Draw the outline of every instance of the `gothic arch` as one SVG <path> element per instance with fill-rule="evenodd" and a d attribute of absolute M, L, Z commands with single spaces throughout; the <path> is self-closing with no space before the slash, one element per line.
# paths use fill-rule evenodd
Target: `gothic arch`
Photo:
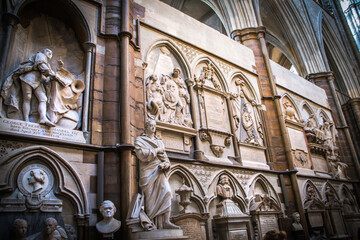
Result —
<path fill-rule="evenodd" d="M 263 174 L 259 173 L 254 176 L 253 177 L 249 182 L 247 189 L 247 193 L 249 206 L 249 209 L 251 204 L 255 199 L 256 191 L 257 191 L 256 187 L 260 185 L 268 196 L 269 196 L 273 206 L 275 210 L 280 211 L 281 209 L 281 202 L 275 190 L 270 182 Z"/>
<path fill-rule="evenodd" d="M 203 198 L 205 194 L 204 190 L 196 177 L 185 167 L 178 164 L 171 168 L 168 174 L 168 179 L 169 179 L 175 174 L 179 175 L 181 177 L 185 180 L 185 184 L 186 184 L 193 189 L 193 193 L 191 197 L 192 200 L 199 206 L 201 213 L 207 212 L 206 211 L 206 203 L 204 203 Z"/>
<path fill-rule="evenodd" d="M 213 62 L 211 58 L 204 55 L 202 55 L 194 59 L 193 70 L 193 74 L 195 74 L 195 70 L 198 66 L 199 65 L 203 63 L 212 65 L 215 71 L 215 75 L 216 75 L 219 81 L 223 92 L 228 92 L 229 90 L 229 88 L 225 78 L 221 70 L 214 60 Z"/>
<path fill-rule="evenodd" d="M 286 93 L 282 95 L 281 100 L 281 104 L 284 104 L 284 100 L 286 99 L 291 102 L 291 103 L 294 108 L 298 118 L 301 119 L 302 119 L 301 111 L 299 109 L 296 103 L 292 97 L 287 93 Z"/>
<path fill-rule="evenodd" d="M 219 181 L 220 177 L 220 176 L 225 175 L 229 178 L 230 185 L 232 186 L 234 194 L 233 198 L 234 202 L 238 203 L 240 208 L 242 212 L 247 213 L 249 212 L 246 200 L 246 194 L 243 188 L 234 175 L 230 171 L 226 170 L 223 170 L 219 172 L 213 177 L 213 179 L 209 185 L 208 192 L 208 199 L 210 204 L 217 196 L 216 191 L 216 187 Z"/>
<path fill-rule="evenodd" d="M 246 85 L 250 91 L 252 95 L 256 100 L 257 103 L 261 103 L 260 97 L 259 96 L 256 91 L 254 87 L 246 76 L 241 72 L 236 72 L 234 73 L 233 73 L 229 79 L 230 79 L 229 85 L 231 86 L 234 81 L 236 77 L 240 78 L 240 79 L 245 81 Z"/>
<path fill-rule="evenodd" d="M 308 120 L 303 118 L 305 117 L 303 113 L 305 110 L 309 116 L 310 116 L 312 113 L 315 117 L 316 115 L 314 111 L 310 105 L 307 101 L 303 100 L 300 104 L 300 109 L 302 117 L 302 118 L 305 122 Z M 318 126 L 318 121 L 316 117 L 316 123 Z"/>
<path fill-rule="evenodd" d="M 319 210 L 325 209 L 325 204 L 324 206 L 322 195 L 311 180 L 309 179 L 307 179 L 303 184 L 301 195 L 302 195 L 302 199 L 304 208 L 307 208 L 307 203 L 309 202 L 306 197 L 308 196 L 308 188 L 311 187 L 313 188 L 315 196 L 314 195 L 314 199 L 309 199 L 314 201 L 313 202 L 312 204 L 318 208 Z"/>
<path fill-rule="evenodd" d="M 166 39 L 159 39 L 150 46 L 147 50 L 144 58 L 146 63 L 148 63 L 150 54 L 154 49 L 159 48 L 163 46 L 168 47 L 170 51 L 174 56 L 178 63 L 182 69 L 183 70 L 184 80 L 190 78 L 192 78 L 191 77 L 193 73 L 191 71 L 190 64 L 186 57 L 180 49 L 173 41 Z"/>
<path fill-rule="evenodd" d="M 27 164 L 36 160 L 50 168 L 53 173 L 56 180 L 55 187 L 56 194 L 63 196 L 70 201 L 75 209 L 76 215 L 81 217 L 89 214 L 88 200 L 84 186 L 79 176 L 69 163 L 53 150 L 43 146 L 33 146 L 17 150 L 3 157 L 0 161 L 0 172 L 5 173 L 0 175 L 0 192 L 3 193 L 15 190 L 16 186 L 16 181 L 17 175 L 22 167 L 26 166 Z"/>
<path fill-rule="evenodd" d="M 344 209 L 346 204 L 352 205 L 350 210 L 356 212 L 354 213 L 358 213 L 359 211 L 358 205 L 356 199 L 356 198 L 350 189 L 343 183 L 339 186 L 338 192 L 337 193 L 342 204 L 342 207 L 345 213 L 345 209 Z"/>

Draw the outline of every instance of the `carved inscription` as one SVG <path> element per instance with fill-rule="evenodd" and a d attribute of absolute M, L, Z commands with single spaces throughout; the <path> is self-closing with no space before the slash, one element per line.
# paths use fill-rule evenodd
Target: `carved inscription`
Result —
<path fill-rule="evenodd" d="M 209 126 L 208 127 L 221 130 L 227 130 L 227 124 L 226 115 L 227 117 L 226 108 L 226 103 L 224 99 L 214 94 L 212 94 L 208 92 L 205 93 L 206 113 Z"/>
<path fill-rule="evenodd" d="M 279 229 L 278 224 L 278 220 L 276 216 L 274 215 L 260 215 L 260 223 L 262 236 L 267 232 L 273 230 L 278 231 Z"/>
<path fill-rule="evenodd" d="M 76 142 L 83 142 L 84 144 L 85 140 L 81 131 L 72 130 L 60 128 L 51 128 L 41 125 L 34 123 L 11 119 L 1 118 L 0 121 L 0 131 L 4 131 L 9 132 L 29 135 L 34 136 L 48 137 L 50 138 L 59 139 Z"/>
<path fill-rule="evenodd" d="M 186 219 L 181 220 L 175 223 L 179 226 L 180 226 L 183 231 L 184 236 L 188 236 L 190 239 L 197 240 L 204 240 L 206 239 L 205 235 L 206 236 L 205 232 L 202 232 L 202 227 L 201 229 L 199 221 L 194 219 L 188 218 Z"/>
<path fill-rule="evenodd" d="M 238 231 L 230 231 L 229 236 L 230 234 L 230 240 L 248 240 L 248 238 L 247 231 L 245 230 L 240 230 Z"/>

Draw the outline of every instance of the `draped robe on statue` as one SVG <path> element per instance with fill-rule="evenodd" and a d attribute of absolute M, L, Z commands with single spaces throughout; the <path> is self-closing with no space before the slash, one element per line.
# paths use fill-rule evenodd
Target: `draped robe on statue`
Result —
<path fill-rule="evenodd" d="M 165 152 L 161 154 L 157 154 L 155 149 L 160 147 L 160 148 L 164 149 L 163 142 L 159 139 L 155 137 L 152 139 L 145 135 L 137 137 L 135 141 L 135 147 L 136 155 L 140 161 L 140 186 L 145 196 L 145 209 L 146 213 L 151 220 L 156 222 L 156 217 L 170 211 L 171 205 L 171 189 L 168 181 L 165 174 L 164 170 L 160 169 L 160 164 L 164 162 L 170 162 Z"/>

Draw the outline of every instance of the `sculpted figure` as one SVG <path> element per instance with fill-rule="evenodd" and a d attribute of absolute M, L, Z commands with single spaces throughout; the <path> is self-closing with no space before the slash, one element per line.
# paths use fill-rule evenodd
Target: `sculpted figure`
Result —
<path fill-rule="evenodd" d="M 58 224 L 55 218 L 50 217 L 46 219 L 44 225 L 43 232 L 37 233 L 27 238 L 33 240 L 61 240 L 68 239 L 68 237 L 65 230 L 61 227 L 56 224 Z"/>
<path fill-rule="evenodd" d="M 14 222 L 13 226 L 13 230 L 14 234 L 16 240 L 24 240 L 26 236 L 28 225 L 26 220 L 22 219 L 16 219 Z"/>
<path fill-rule="evenodd" d="M 101 204 L 100 208 L 100 212 L 104 219 L 96 224 L 96 228 L 99 232 L 103 234 L 104 237 L 112 237 L 115 232 L 119 230 L 121 226 L 121 222 L 115 219 L 114 216 L 116 209 L 116 208 L 112 201 L 106 200 Z"/>
<path fill-rule="evenodd" d="M 148 110 L 150 114 L 154 115 L 154 119 L 159 119 L 159 116 L 161 112 L 165 110 L 164 106 L 163 105 L 163 90 L 159 83 L 157 75 L 153 74 L 149 78 L 148 82 L 146 86 L 147 92 L 147 104 Z"/>
<path fill-rule="evenodd" d="M 335 193 L 332 188 L 328 185 L 326 186 L 325 195 L 326 199 L 325 200 L 326 206 L 335 206 L 339 205 L 339 203 L 335 195 Z"/>
<path fill-rule="evenodd" d="M 331 151 L 331 156 L 334 156 L 335 154 L 335 143 L 336 135 L 333 123 L 325 119 L 324 120 L 324 125 L 322 126 L 322 130 L 324 134 L 324 145 L 328 147 Z"/>
<path fill-rule="evenodd" d="M 220 178 L 219 183 L 217 186 L 216 191 L 218 196 L 220 196 L 224 199 L 229 199 L 233 197 L 233 190 L 231 186 L 230 185 L 228 176 L 224 175 L 223 174 Z"/>
<path fill-rule="evenodd" d="M 190 101 L 190 97 L 184 82 L 180 82 L 178 86 L 179 86 L 179 95 L 181 103 L 182 108 L 178 110 L 180 110 L 180 114 L 176 114 L 179 116 L 177 118 L 179 122 L 179 124 L 184 125 L 188 127 L 192 127 L 193 122 L 192 121 L 189 107 Z"/>
<path fill-rule="evenodd" d="M 42 184 L 43 185 L 45 181 L 45 176 L 43 172 L 39 170 L 33 170 L 31 171 L 30 172 L 30 177 L 28 179 L 28 183 L 33 186 L 33 191 L 31 192 L 35 193 L 42 189 L 43 188 Z"/>
<path fill-rule="evenodd" d="M 296 121 L 297 123 L 298 119 L 296 115 L 295 109 L 293 107 L 290 102 L 287 101 L 283 103 L 285 114 L 285 118 L 290 120 L 295 121 Z"/>
<path fill-rule="evenodd" d="M 292 214 L 293 221 L 292 226 L 292 231 L 302 231 L 303 229 L 303 227 L 300 222 L 301 221 L 300 214 L 297 212 L 296 212 Z"/>
<path fill-rule="evenodd" d="M 180 112 L 183 107 L 181 100 L 180 102 L 178 87 L 174 81 L 172 80 L 168 80 L 165 85 L 166 89 L 164 93 L 164 104 L 167 109 L 168 109 L 166 118 L 168 123 L 174 123 L 176 120 L 176 113 L 180 113 Z"/>
<path fill-rule="evenodd" d="M 234 122 L 235 122 L 235 126 L 238 130 L 240 132 L 238 138 L 241 141 L 255 145 L 259 145 L 259 134 L 262 138 L 262 131 L 261 127 L 260 122 L 254 119 L 252 115 L 253 110 L 253 106 L 256 106 L 257 104 L 255 100 L 251 95 L 245 85 L 245 81 L 238 78 L 234 80 L 238 90 L 234 93 L 231 93 L 232 106 Z M 254 113 L 255 117 L 256 119 L 256 113 Z"/>
<path fill-rule="evenodd" d="M 25 121 L 30 122 L 29 116 L 30 112 L 30 106 L 32 95 L 34 94 L 38 100 L 39 123 L 52 127 L 56 126 L 46 117 L 47 107 L 46 105 L 48 100 L 45 85 L 52 79 L 56 79 L 55 74 L 51 68 L 49 62 L 52 57 L 52 51 L 49 49 L 45 49 L 39 52 L 38 52 L 20 64 L 18 68 L 14 70 L 10 76 L 6 79 L 1 91 L 1 95 L 4 100 L 4 104 L 13 108 L 14 109 L 8 108 L 8 115 L 10 110 L 20 111 L 20 99 L 19 94 L 16 89 L 12 89 L 12 87 L 18 88 L 17 84 L 21 84 L 22 98 L 22 105 L 23 117 Z"/>
<path fill-rule="evenodd" d="M 180 228 L 170 222 L 171 200 L 171 189 L 168 181 L 166 177 L 166 172 L 170 167 L 170 162 L 167 156 L 163 142 L 155 136 L 156 127 L 156 123 L 153 119 L 148 119 L 145 124 L 145 130 L 143 135 L 137 137 L 135 141 L 135 151 L 140 163 L 140 177 L 139 184 L 145 196 L 145 211 L 148 217 L 154 222 L 158 229 L 166 228 L 167 229 L 177 229 Z"/>

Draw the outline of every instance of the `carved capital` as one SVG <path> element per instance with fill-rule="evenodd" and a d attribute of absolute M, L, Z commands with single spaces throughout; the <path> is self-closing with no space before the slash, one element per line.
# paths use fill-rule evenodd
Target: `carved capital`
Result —
<path fill-rule="evenodd" d="M 96 47 L 96 44 L 93 43 L 89 41 L 84 43 L 83 42 L 83 46 L 85 50 L 85 51 L 89 52 Z"/>

